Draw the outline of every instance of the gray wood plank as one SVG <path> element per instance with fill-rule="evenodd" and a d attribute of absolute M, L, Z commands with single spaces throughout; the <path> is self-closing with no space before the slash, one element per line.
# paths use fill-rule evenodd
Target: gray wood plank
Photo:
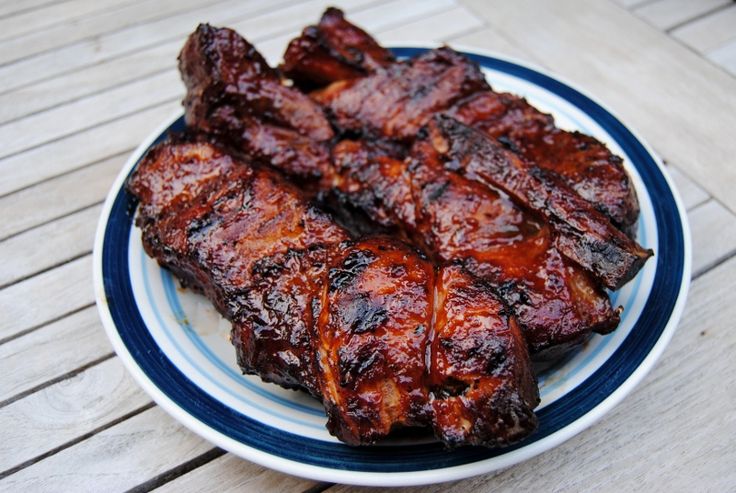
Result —
<path fill-rule="evenodd" d="M 732 194 L 732 184 L 736 182 L 736 167 L 728 165 L 736 153 L 736 141 L 731 135 L 736 121 L 736 80 L 667 36 L 634 17 L 628 12 L 604 0 L 579 3 L 569 0 L 550 3 L 540 3 L 524 0 L 512 4 L 500 1 L 460 0 L 474 12 L 482 16 L 491 28 L 514 41 L 534 57 L 535 61 L 561 74 L 609 105 L 625 122 L 634 126 L 668 161 L 684 170 L 690 176 L 697 176 L 699 184 L 711 195 L 717 198 L 732 211 L 736 210 L 736 194 Z M 600 22 L 587 22 L 595 18 Z"/>
<path fill-rule="evenodd" d="M 0 481 L 0 489 L 11 489 L 17 491 L 71 491 L 90 492 L 126 490 L 166 472 L 173 466 L 195 458 L 211 450 L 212 446 L 180 425 L 159 408 L 155 407 L 114 426 Z"/>
<path fill-rule="evenodd" d="M 0 243 L 0 258 L 13 259 L 13 262 L 5 262 L 0 270 L 0 287 L 45 270 L 91 251 L 98 218 L 100 214 L 101 205 L 91 207 L 12 237 Z"/>
<path fill-rule="evenodd" d="M 710 196 L 696 183 L 675 166 L 668 166 L 667 171 L 672 178 L 679 192 L 686 210 L 689 210 L 695 206 L 705 202 Z"/>
<path fill-rule="evenodd" d="M 729 4 L 731 0 L 660 0 L 643 5 L 634 9 L 635 14 L 648 22 L 658 29 L 668 30 L 725 5 Z"/>
<path fill-rule="evenodd" d="M 28 392 L 48 382 L 62 377 L 111 353 L 112 349 L 100 322 L 96 307 L 93 306 L 71 315 L 24 336 L 0 345 L 0 373 L 3 377 L 0 381 L 0 402 L 13 398 L 19 394 Z"/>
<path fill-rule="evenodd" d="M 8 64 L 15 61 L 31 58 L 35 55 L 82 40 L 123 29 L 132 26 L 163 18 L 208 4 L 207 0 L 160 0 L 156 2 L 141 2 L 103 10 L 73 22 L 64 22 L 39 30 L 35 30 L 19 36 L 6 40 L 0 44 L 0 64 Z"/>
<path fill-rule="evenodd" d="M 108 0 L 104 2 L 97 0 L 70 0 L 65 2 L 53 3 L 47 6 L 0 19 L 0 41 L 27 33 L 40 30 L 61 23 L 71 23 L 90 14 L 96 13 L 102 10 L 114 10 L 126 4 L 130 4 L 142 0 Z"/>
<path fill-rule="evenodd" d="M 6 220 L 0 224 L 0 237 L 7 237 L 44 223 L 98 203 L 104 199 L 113 181 L 128 157 L 127 153 L 106 159 L 96 164 L 74 171 L 0 198 L 0 213 Z"/>
<path fill-rule="evenodd" d="M 267 5 L 256 0 L 226 0 L 225 2 L 142 24 L 137 25 L 58 48 L 0 67 L 0 88 L 6 91 L 20 87 L 36 81 L 45 79 L 105 60 L 115 56 L 119 56 L 163 42 L 182 37 L 195 28 L 199 22 L 208 21 L 215 23 L 226 14 L 226 18 L 243 17 L 265 10 L 273 10 L 276 6 L 284 4 L 286 0 L 275 0 Z"/>
<path fill-rule="evenodd" d="M 408 41 L 412 41 L 425 43 L 432 42 L 443 42 L 450 38 L 476 29 L 484 25 L 481 21 L 464 7 L 458 6 L 393 28 L 381 33 L 378 37 L 380 42 L 385 45 L 400 45 Z"/>
<path fill-rule="evenodd" d="M 0 124 L 92 94 L 96 93 L 167 70 L 175 70 L 177 55 L 183 44 L 186 32 L 172 41 L 146 48 L 48 79 L 19 87 L 13 90 L 0 95 Z M 317 19 L 323 9 L 330 4 L 327 0 L 314 0 L 301 3 L 285 8 L 287 14 L 282 17 L 275 13 L 251 16 L 248 20 L 247 31 L 249 39 L 253 42 L 264 39 L 291 27 L 296 34 L 302 27 L 302 20 L 311 17 Z M 225 10 L 218 17 L 215 5 L 207 18 L 221 25 L 230 25 L 231 21 L 239 20 L 238 11 L 233 12 L 233 17 L 228 17 Z M 349 14 L 376 2 L 376 0 L 350 0 L 341 4 Z"/>
<path fill-rule="evenodd" d="M 72 312 L 89 304 L 94 298 L 92 282 L 91 256 L 86 256 L 44 273 L 0 290 L 0 312 L 3 316 L 0 320 L 0 340 L 15 336 L 28 330 Z"/>
<path fill-rule="evenodd" d="M 64 137 L 72 135 L 82 130 L 92 128 L 99 124 L 111 121 L 163 103 L 179 101 L 183 97 L 184 89 L 177 71 L 167 71 L 148 78 L 131 82 L 102 93 L 79 100 L 0 126 L 0 138 L 5 144 L 0 152 L 0 158 Z"/>
<path fill-rule="evenodd" d="M 731 329 L 736 315 L 736 258 L 694 282 L 682 323 L 662 358 L 640 386 L 610 413 L 590 428 L 555 449 L 505 471 L 453 483 L 404 489 L 408 493 L 551 491 L 557 492 L 598 491 L 604 492 L 645 491 L 730 491 L 736 483 L 736 449 L 731 442 L 736 429 L 736 366 L 732 364 L 732 355 L 736 348 L 736 331 Z M 333 487 L 327 492 L 370 491 L 363 488 Z"/>
<path fill-rule="evenodd" d="M 163 104 L 111 122 L 99 125 L 75 134 L 0 160 L 0 174 L 4 177 L 0 182 L 0 200 L 8 194 L 31 185 L 71 171 L 133 149 L 154 129 L 181 108 L 181 104 L 177 101 Z"/>
<path fill-rule="evenodd" d="M 698 276 L 704 271 L 736 252 L 736 216 L 726 209 L 715 200 L 711 200 L 693 209 L 688 215 L 692 229 L 693 247 L 693 276 Z"/>
<path fill-rule="evenodd" d="M 169 482 L 154 490 L 157 493 L 196 493 L 212 489 L 213 477 L 217 482 L 217 491 L 220 493 L 250 491 L 271 491 L 300 493 L 319 484 L 314 481 L 299 478 L 268 469 L 239 458 L 231 454 L 227 454 Z"/>
<path fill-rule="evenodd" d="M 729 7 L 675 29 L 671 33 L 672 36 L 701 53 L 705 53 L 718 47 L 736 37 L 736 5 Z"/>
<path fill-rule="evenodd" d="M 731 74 L 736 76 L 736 39 L 732 39 L 732 40 L 724 44 L 713 50 L 709 51 L 706 55 L 708 59 L 720 66 Z"/>
<path fill-rule="evenodd" d="M 0 413 L 0 425 L 3 431 L 3 438 L 0 442 L 0 471 L 6 471 L 75 440 L 129 414 L 149 403 L 150 399 L 137 385 L 117 358 L 113 358 L 90 368 L 73 377 L 50 386 L 4 407 Z M 65 474 L 74 474 L 76 468 L 83 467 L 81 456 L 73 462 L 68 462 L 66 468 L 54 471 L 56 475 L 49 474 L 40 480 L 52 482 L 45 486 L 57 485 L 56 491 L 75 491 L 70 482 L 64 488 L 59 488 L 67 479 Z M 25 469 L 0 481 L 0 490 L 5 490 L 32 487 Z M 40 462 L 29 469 L 43 470 L 43 464 L 56 457 L 74 455 L 61 453 Z M 121 453 L 126 442 L 118 442 L 117 453 Z M 162 425 L 161 433 L 177 430 Z M 87 464 L 99 465 L 102 461 L 91 461 Z M 125 469 L 124 464 L 119 462 L 120 470 Z M 107 445 L 114 446 L 114 440 Z M 107 454 L 116 453 L 112 449 Z M 167 460 L 164 454 L 161 460 Z"/>

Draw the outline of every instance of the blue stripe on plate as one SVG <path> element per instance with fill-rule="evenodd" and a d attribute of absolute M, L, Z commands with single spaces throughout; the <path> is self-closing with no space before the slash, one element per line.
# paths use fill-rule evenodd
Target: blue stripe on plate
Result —
<path fill-rule="evenodd" d="M 201 390 L 176 368 L 158 347 L 148 331 L 135 304 L 128 271 L 128 243 L 136 201 L 123 188 L 119 191 L 113 204 L 105 232 L 102 255 L 103 281 L 111 315 L 130 354 L 152 382 L 182 409 L 209 427 L 251 447 L 288 460 L 334 469 L 377 472 L 421 471 L 466 464 L 490 458 L 541 439 L 578 420 L 618 388 L 636 370 L 658 340 L 669 319 L 678 296 L 683 274 L 685 255 L 683 231 L 674 197 L 654 159 L 626 127 L 602 107 L 579 92 L 552 78 L 536 71 L 510 62 L 472 53 L 465 54 L 483 66 L 532 82 L 564 98 L 588 114 L 617 141 L 638 171 L 652 198 L 659 238 L 656 258 L 657 268 L 652 290 L 640 317 L 629 335 L 601 368 L 573 391 L 539 412 L 540 426 L 534 435 L 516 447 L 501 450 L 467 447 L 448 452 L 441 444 L 425 444 L 414 446 L 381 446 L 357 448 L 306 438 L 262 424 L 224 405 Z M 414 48 L 396 48 L 397 56 L 412 56 L 427 50 Z M 183 129 L 183 118 L 169 128 L 175 131 Z"/>

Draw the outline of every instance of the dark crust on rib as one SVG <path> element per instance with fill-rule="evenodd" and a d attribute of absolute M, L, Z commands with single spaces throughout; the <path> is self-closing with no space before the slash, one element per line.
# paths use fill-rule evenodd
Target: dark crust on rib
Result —
<path fill-rule="evenodd" d="M 623 167 L 621 158 L 613 154 L 604 144 L 592 137 L 578 132 L 565 131 L 555 126 L 553 117 L 540 111 L 531 105 L 523 98 L 511 94 L 487 91 L 476 94 L 454 107 L 447 113 L 460 121 L 481 130 L 537 166 L 557 173 L 582 197 L 611 219 L 614 224 L 631 236 L 639 214 L 639 206 L 635 190 L 630 178 Z"/>
<path fill-rule="evenodd" d="M 300 91 L 283 85 L 276 71 L 270 68 L 254 47 L 232 30 L 202 24 L 188 39 L 179 56 L 179 68 L 188 91 L 184 100 L 186 122 L 189 127 L 214 136 L 266 164 L 274 164 L 294 175 L 313 178 L 321 176 L 327 163 L 328 150 L 325 143 L 333 137 L 333 132 L 321 109 Z"/>
<path fill-rule="evenodd" d="M 396 60 L 390 51 L 382 47 L 364 31 L 345 20 L 343 12 L 335 8 L 327 8 L 318 24 L 306 27 L 300 36 L 290 42 L 284 55 L 284 61 L 280 68 L 283 73 L 303 89 L 311 89 L 325 85 L 335 80 L 345 80 L 364 76 L 382 67 L 390 65 Z"/>
<path fill-rule="evenodd" d="M 555 347 L 571 347 L 584 341 L 593 331 L 603 333 L 613 330 L 619 322 L 618 313 L 613 310 L 606 294 L 585 271 L 562 256 L 555 245 L 553 232 L 544 222 L 517 205 L 501 190 L 485 186 L 446 169 L 440 155 L 427 140 L 419 139 L 415 145 L 409 160 L 398 160 L 386 155 L 385 149 L 366 142 L 343 141 L 332 150 L 336 174 L 335 185 L 342 199 L 353 206 L 362 208 L 368 215 L 382 225 L 396 227 L 437 262 L 461 262 L 469 272 L 492 283 L 516 314 L 530 348 L 535 357 Z"/>
<path fill-rule="evenodd" d="M 565 131 L 555 126 L 554 119 L 531 105 L 524 99 L 511 94 L 495 92 L 486 87 L 436 110 L 445 111 L 462 122 L 480 129 L 505 143 L 508 147 L 536 165 L 555 172 L 564 178 L 567 184 L 632 238 L 640 211 L 634 187 L 623 166 L 622 160 L 595 138 L 576 132 Z M 388 79 L 394 79 L 396 87 L 400 87 L 398 78 L 418 77 L 416 84 L 426 81 L 429 88 L 434 82 L 425 73 L 409 71 L 405 68 L 412 62 L 398 63 L 405 67 L 399 71 L 392 71 L 390 61 L 384 56 L 382 63 L 366 64 L 355 70 L 343 71 L 331 68 L 343 67 L 340 54 L 316 48 L 317 43 L 309 43 L 309 35 L 294 40 L 285 54 L 285 60 L 298 60 L 293 65 L 307 67 L 312 63 L 325 70 L 304 71 L 298 74 L 299 83 L 306 88 L 325 86 L 329 83 L 337 83 L 334 87 L 326 89 L 327 93 L 346 92 L 337 102 L 329 102 L 334 112 L 340 114 L 341 106 L 350 105 L 375 91 L 389 87 Z M 363 54 L 369 58 L 380 47 L 373 39 L 339 15 L 339 24 L 344 30 L 355 29 L 361 33 L 360 43 L 351 44 L 351 55 L 359 60 Z M 339 36 L 327 29 L 317 29 L 313 32 L 323 45 L 337 45 L 341 40 Z M 396 93 L 386 90 L 387 95 L 381 103 L 367 108 L 392 108 L 397 102 Z M 345 85 L 344 81 L 364 75 L 376 74 L 365 81 Z M 458 54 L 456 64 L 474 65 L 466 58 Z M 353 113 L 369 124 L 371 119 L 361 114 Z M 445 91 L 456 91 L 457 87 L 447 86 Z"/>
<path fill-rule="evenodd" d="M 532 410 L 539 400 L 525 347 L 520 346 L 513 321 L 491 289 L 458 267 L 439 269 L 405 244 L 381 236 L 355 243 L 347 240 L 347 233 L 324 214 L 307 203 L 297 189 L 278 174 L 233 157 L 214 144 L 197 138 L 184 141 L 165 141 L 149 151 L 126 186 L 141 201 L 137 219 L 146 252 L 212 300 L 218 310 L 233 323 L 232 338 L 242 370 L 288 388 L 301 388 L 322 399 L 328 414 L 328 430 L 342 440 L 354 445 L 375 443 L 399 427 L 432 426 L 438 438 L 453 446 L 462 444 L 507 445 L 528 436 L 537 426 Z M 485 424 L 463 438 L 446 416 L 436 417 L 434 405 L 455 390 L 456 370 L 445 365 L 438 374 L 433 373 L 432 363 L 470 349 L 477 364 L 464 364 L 463 378 L 483 383 L 481 389 L 463 398 L 462 417 Z M 451 300 L 454 311 L 482 296 L 486 301 L 482 313 L 468 326 L 447 312 L 450 303 L 437 304 L 434 299 Z M 451 320 L 440 327 L 444 338 L 441 353 L 433 354 L 434 320 Z M 472 300 L 459 291 L 473 290 Z M 506 426 L 489 426 L 489 420 Z"/>
<path fill-rule="evenodd" d="M 545 218 L 555 232 L 555 242 L 558 249 L 568 258 L 590 272 L 606 287 L 614 290 L 618 289 L 635 276 L 653 252 L 644 249 L 613 225 L 608 218 L 596 210 L 585 200 L 570 189 L 558 175 L 531 166 L 518 156 L 502 147 L 479 131 L 464 125 L 448 116 L 438 115 L 429 124 L 429 138 L 444 160 L 446 169 L 457 172 L 474 181 L 503 190 L 519 204 Z"/>

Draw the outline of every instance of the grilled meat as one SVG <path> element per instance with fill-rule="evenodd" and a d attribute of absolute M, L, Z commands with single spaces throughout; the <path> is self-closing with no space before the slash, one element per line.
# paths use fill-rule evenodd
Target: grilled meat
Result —
<path fill-rule="evenodd" d="M 554 118 L 532 106 L 523 98 L 511 94 L 486 91 L 476 94 L 452 108 L 448 113 L 460 121 L 482 131 L 505 145 L 531 163 L 557 174 L 583 198 L 608 217 L 619 228 L 633 238 L 639 214 L 639 205 L 633 183 L 623 167 L 621 158 L 612 153 L 604 144 L 592 137 L 578 132 L 565 131 L 555 126 Z"/>
<path fill-rule="evenodd" d="M 517 324 L 490 287 L 455 265 L 436 267 L 404 244 L 382 236 L 350 242 L 346 232 L 323 213 L 307 203 L 300 192 L 276 172 L 254 166 L 199 138 L 189 141 L 165 141 L 149 151 L 129 181 L 128 188 L 141 202 L 136 223 L 141 227 L 145 251 L 189 285 L 204 293 L 233 325 L 232 336 L 242 371 L 289 388 L 302 388 L 324 401 L 330 432 L 349 444 L 372 444 L 400 426 L 432 427 L 436 436 L 449 445 L 505 446 L 530 434 L 537 424 L 532 409 L 538 402 L 538 394 L 530 367 L 528 354 Z"/>
<path fill-rule="evenodd" d="M 304 50 L 301 57 L 293 57 L 291 48 L 306 42 L 307 36 L 303 35 L 293 41 L 284 56 L 290 67 L 287 76 L 296 75 L 303 87 L 322 87 L 336 83 L 315 95 L 333 112 L 337 126 L 351 129 L 368 127 L 394 137 L 411 139 L 411 131 L 427 122 L 434 113 L 443 111 L 497 139 L 535 165 L 558 173 L 575 191 L 629 235 L 633 235 L 639 211 L 635 189 L 619 158 L 602 143 L 592 137 L 576 132 L 569 132 L 556 127 L 553 117 L 535 108 L 523 98 L 511 94 L 494 92 L 488 85 L 474 83 L 484 77 L 475 63 L 447 48 L 435 50 L 405 62 L 392 63 L 384 56 L 381 63 L 362 66 L 362 71 L 376 74 L 361 81 L 356 80 L 357 72 L 343 76 L 340 72 L 327 70 L 318 74 L 307 71 L 311 59 Z M 378 44 L 361 30 L 361 43 L 351 45 L 352 57 L 360 58 L 362 45 L 370 47 L 370 53 L 374 53 Z M 331 47 L 342 39 L 329 29 L 319 29 L 320 42 Z M 340 63 L 339 57 L 323 50 L 317 58 L 322 67 Z M 464 82 L 470 82 L 475 88 L 470 95 L 467 87 L 454 80 L 443 71 L 468 74 Z M 340 16 L 341 27 L 359 29 Z M 407 129 L 401 125 L 402 119 L 411 119 L 413 124 Z"/>
<path fill-rule="evenodd" d="M 333 184 L 342 202 L 361 208 L 380 224 L 396 227 L 438 262 L 459 261 L 469 272 L 492 283 L 516 314 L 535 359 L 551 359 L 583 341 L 593 332 L 608 333 L 618 325 L 619 315 L 611 306 L 607 295 L 585 271 L 565 258 L 556 246 L 554 233 L 545 221 L 517 205 L 503 190 L 476 182 L 445 168 L 442 156 L 434 147 L 429 133 L 416 141 L 410 159 L 397 160 L 385 154 L 385 148 L 360 141 L 342 141 L 332 150 L 335 172 Z"/>
<path fill-rule="evenodd" d="M 345 20 L 343 12 L 335 8 L 327 8 L 318 24 L 304 29 L 300 36 L 290 42 L 284 55 L 284 61 L 280 68 L 283 73 L 303 89 L 324 85 L 336 80 L 345 80 L 364 76 L 396 60 L 390 51 L 380 46 L 374 39 L 361 29 Z"/>
<path fill-rule="evenodd" d="M 179 67 L 188 91 L 184 101 L 187 125 L 212 135 L 266 164 L 274 164 L 293 175 L 312 178 L 322 176 L 329 152 L 325 142 L 333 138 L 333 132 L 321 109 L 301 91 L 282 85 L 277 72 L 271 68 L 253 46 L 235 32 L 225 28 L 215 28 L 202 23 L 188 39 L 179 57 Z"/>
<path fill-rule="evenodd" d="M 643 249 L 621 231 L 589 202 L 568 186 L 566 180 L 557 174 L 532 165 L 481 132 L 462 125 L 451 117 L 438 117 L 433 124 L 442 133 L 454 156 L 446 156 L 454 170 L 484 185 L 493 185 L 511 195 L 521 205 L 547 218 L 556 235 L 556 242 L 560 251 L 568 258 L 593 274 L 609 289 L 618 289 L 635 275 L 652 253 Z M 423 126 L 430 123 L 437 113 L 452 108 L 455 102 L 489 90 L 477 66 L 450 49 L 442 48 L 424 54 L 406 63 L 398 63 L 372 76 L 335 83 L 315 95 L 315 99 L 325 106 L 339 130 L 353 135 L 365 129 L 366 139 L 377 136 L 404 141 L 413 141 Z"/>

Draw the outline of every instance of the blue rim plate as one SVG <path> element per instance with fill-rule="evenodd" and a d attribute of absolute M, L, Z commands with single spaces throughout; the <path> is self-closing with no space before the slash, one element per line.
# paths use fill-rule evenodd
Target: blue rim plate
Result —
<path fill-rule="evenodd" d="M 656 253 L 636 278 L 611 298 L 625 309 L 620 328 L 610 336 L 596 336 L 579 351 L 540 376 L 542 403 L 538 411 L 540 429 L 525 441 L 508 449 L 462 448 L 450 451 L 434 441 L 404 438 L 374 447 L 347 447 L 328 435 L 324 429 L 325 418 L 318 403 L 302 395 L 240 375 L 234 361 L 234 352 L 224 336 L 228 328 L 204 299 L 178 288 L 174 278 L 145 256 L 134 221 L 136 201 L 124 190 L 124 182 L 148 149 L 170 131 L 184 128 L 181 113 L 172 117 L 139 146 L 121 171 L 106 200 L 97 231 L 94 255 L 94 279 L 98 309 L 106 330 L 119 357 L 140 384 L 158 404 L 187 427 L 213 443 L 244 458 L 287 473 L 319 480 L 366 485 L 411 485 L 455 480 L 507 467 L 552 448 L 585 429 L 616 405 L 650 370 L 672 336 L 683 310 L 690 277 L 690 237 L 684 208 L 664 168 L 650 148 L 606 108 L 559 78 L 523 63 L 473 50 L 464 53 L 481 65 L 494 89 L 519 93 L 545 111 L 552 113 L 560 126 L 594 135 L 623 157 L 637 190 L 642 209 L 637 239 Z M 429 48 L 425 47 L 393 48 L 398 57 L 409 57 Z"/>

